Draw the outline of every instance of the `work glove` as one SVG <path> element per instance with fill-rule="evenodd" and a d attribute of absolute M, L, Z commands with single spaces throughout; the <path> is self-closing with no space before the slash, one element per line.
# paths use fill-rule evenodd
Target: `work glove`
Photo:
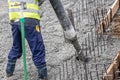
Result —
<path fill-rule="evenodd" d="M 37 5 L 41 6 L 45 0 L 38 0 L 38 1 L 39 4 Z"/>

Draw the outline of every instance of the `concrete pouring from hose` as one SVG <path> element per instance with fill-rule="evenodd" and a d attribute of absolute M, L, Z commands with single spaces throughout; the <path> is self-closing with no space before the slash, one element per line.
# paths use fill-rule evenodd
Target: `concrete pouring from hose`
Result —
<path fill-rule="evenodd" d="M 77 35 L 71 22 L 69 18 L 65 12 L 64 8 L 60 0 L 49 0 L 58 18 L 60 22 L 60 24 L 61 24 L 64 31 L 65 38 L 70 41 L 71 44 L 73 45 L 77 52 L 77 56 L 76 59 L 79 60 L 84 61 L 82 62 L 87 62 L 87 56 L 86 58 L 82 52 L 82 50 L 79 43 L 77 39 Z"/>

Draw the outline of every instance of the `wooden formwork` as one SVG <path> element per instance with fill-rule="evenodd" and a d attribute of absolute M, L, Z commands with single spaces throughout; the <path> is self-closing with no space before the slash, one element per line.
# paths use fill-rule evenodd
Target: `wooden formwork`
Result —
<path fill-rule="evenodd" d="M 109 25 L 112 21 L 113 18 L 117 12 L 120 6 L 120 0 L 115 0 L 113 4 L 108 11 L 106 15 L 100 22 L 97 28 L 97 33 L 102 34 L 110 34 L 106 32 L 105 29 L 108 29 Z M 114 80 L 116 76 L 117 75 L 115 75 L 118 70 L 119 70 L 120 66 L 120 50 L 117 54 L 117 55 L 114 59 L 113 61 L 108 68 L 106 72 L 103 76 L 103 80 Z M 116 33 L 114 34 L 113 32 L 113 35 L 116 35 Z"/>
<path fill-rule="evenodd" d="M 103 75 L 103 80 L 114 80 L 116 76 L 115 75 L 117 70 L 119 70 L 120 64 L 120 50 L 117 54 L 117 55 L 114 59 L 112 63 L 108 68 L 104 76 Z"/>
<path fill-rule="evenodd" d="M 101 34 L 102 32 L 104 35 L 105 31 L 104 33 L 105 29 L 107 29 L 109 24 L 112 20 L 112 19 L 118 10 L 119 8 L 120 0 L 115 0 L 115 1 L 108 11 L 106 16 L 102 19 L 97 28 L 97 33 Z"/>

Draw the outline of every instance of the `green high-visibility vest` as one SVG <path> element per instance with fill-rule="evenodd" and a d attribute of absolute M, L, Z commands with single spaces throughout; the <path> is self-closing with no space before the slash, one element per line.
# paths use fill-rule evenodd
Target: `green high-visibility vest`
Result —
<path fill-rule="evenodd" d="M 25 5 L 26 7 L 27 8 L 23 10 L 23 14 L 24 18 L 32 18 L 40 20 L 39 10 L 38 1 L 39 0 L 8 0 L 9 8 L 9 20 L 21 19 L 20 18 L 20 16 L 21 12 L 20 14 L 21 9 L 21 5 L 15 6 L 14 5 L 16 4 L 20 4 L 22 2 L 27 3 Z"/>

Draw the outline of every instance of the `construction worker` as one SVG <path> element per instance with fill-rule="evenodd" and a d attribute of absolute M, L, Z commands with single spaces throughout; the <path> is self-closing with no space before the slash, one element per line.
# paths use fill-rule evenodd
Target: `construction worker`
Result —
<path fill-rule="evenodd" d="M 21 8 L 20 6 L 22 5 L 18 5 L 16 4 L 24 3 L 25 9 L 23 9 L 23 14 L 25 22 L 24 24 L 25 30 L 25 37 L 28 42 L 30 48 L 32 53 L 32 58 L 35 65 L 37 69 L 38 73 L 38 80 L 47 80 L 47 71 L 45 57 L 45 49 L 41 33 L 39 23 L 40 22 L 39 7 L 44 1 L 45 0 L 8 0 L 9 8 L 9 16 L 10 24 L 12 27 L 13 44 L 11 49 L 8 55 L 8 62 L 6 68 L 6 76 L 8 79 L 12 77 L 14 72 L 15 66 L 17 59 L 21 57 L 22 55 L 22 48 L 21 44 L 22 46 L 21 39 L 21 31 L 20 27 L 21 27 L 19 19 L 20 19 L 20 12 Z"/>

